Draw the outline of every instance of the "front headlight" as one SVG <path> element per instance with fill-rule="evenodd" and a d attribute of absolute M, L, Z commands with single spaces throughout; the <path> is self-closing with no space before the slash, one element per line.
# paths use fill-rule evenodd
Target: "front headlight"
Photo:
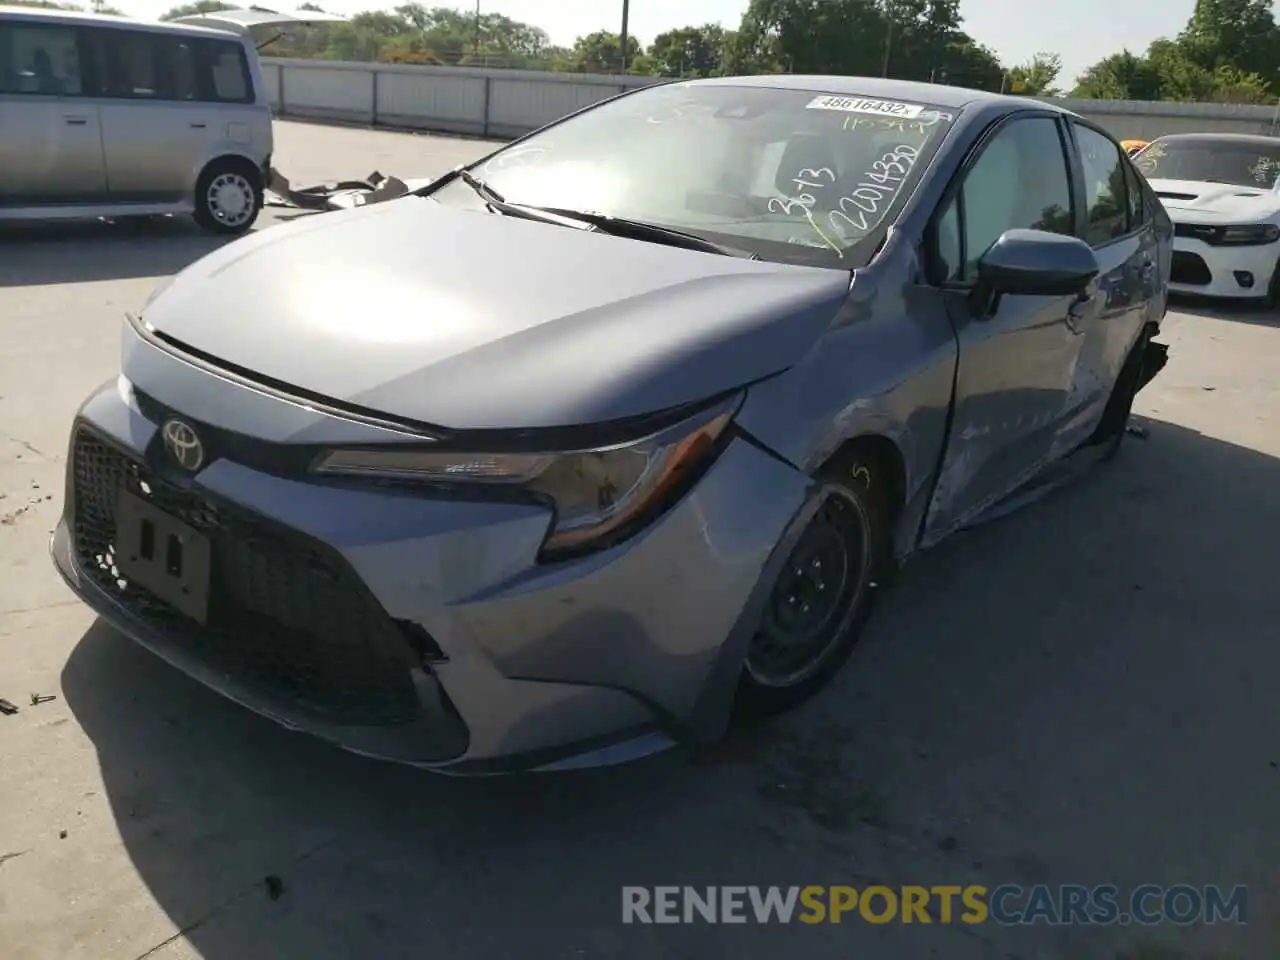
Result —
<path fill-rule="evenodd" d="M 1280 227 L 1274 224 L 1250 224 L 1248 225 L 1236 225 L 1223 227 L 1219 236 L 1219 242 L 1224 245 L 1260 245 L 1274 242 L 1280 238 Z"/>
<path fill-rule="evenodd" d="M 312 469 L 319 474 L 375 477 L 438 484 L 497 484 L 521 489 L 552 504 L 556 516 L 542 550 L 543 559 L 555 559 L 608 546 L 632 534 L 663 512 L 711 462 L 742 400 L 741 393 L 667 429 L 635 441 L 604 448 L 551 453 L 492 454 L 406 450 L 385 447 L 330 450 L 320 457 Z"/>

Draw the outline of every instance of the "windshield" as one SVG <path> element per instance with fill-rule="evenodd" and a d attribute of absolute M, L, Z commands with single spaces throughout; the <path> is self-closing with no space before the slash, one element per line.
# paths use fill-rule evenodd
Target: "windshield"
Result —
<path fill-rule="evenodd" d="M 1196 181 L 1212 181 L 1267 190 L 1274 189 L 1280 168 L 1280 139 L 1273 145 L 1261 142 L 1197 139 L 1185 141 L 1155 141 L 1135 157 L 1135 164 L 1147 178 L 1178 179 Z"/>
<path fill-rule="evenodd" d="M 770 259 L 851 269 L 870 259 L 882 226 L 892 222 L 955 117 L 930 105 L 747 86 L 678 83 L 645 89 L 597 107 L 498 152 L 470 170 L 511 203 L 599 213 L 669 227 Z M 464 183 L 454 180 L 432 195 L 443 202 L 479 206 L 483 203 Z"/>

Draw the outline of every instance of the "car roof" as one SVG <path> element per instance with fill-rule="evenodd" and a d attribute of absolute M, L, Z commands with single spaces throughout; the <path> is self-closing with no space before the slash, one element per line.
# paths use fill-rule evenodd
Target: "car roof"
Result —
<path fill-rule="evenodd" d="M 229 30 L 219 30 L 198 26 L 92 13 L 84 11 L 53 8 L 0 5 L 0 17 L 24 19 L 34 21 L 58 21 L 77 26 L 92 26 L 123 27 L 158 32 L 213 36 L 224 39 L 229 36 L 241 38 Z"/>
<path fill-rule="evenodd" d="M 1159 137 L 1153 142 L 1228 142 L 1275 146 L 1280 146 L 1280 137 L 1258 134 L 1222 133 L 1205 132 L 1205 133 L 1172 134 Z"/>
<path fill-rule="evenodd" d="M 718 84 L 779 89 L 793 89 L 842 96 L 860 96 L 919 102 L 954 109 L 977 103 L 1026 108 L 1029 104 L 1067 114 L 1071 112 L 1055 105 L 1025 98 L 998 94 L 956 86 L 875 77 L 779 74 L 706 79 L 687 82 L 699 84 Z"/>

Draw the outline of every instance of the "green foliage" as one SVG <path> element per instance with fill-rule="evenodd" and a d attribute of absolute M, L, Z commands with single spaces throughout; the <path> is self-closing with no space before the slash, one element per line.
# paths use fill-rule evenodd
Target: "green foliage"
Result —
<path fill-rule="evenodd" d="M 60 0 L 3 0 L 7 5 L 32 7 L 47 9 L 57 9 L 69 11 L 88 11 L 107 15 L 120 16 L 126 16 L 125 12 L 115 7 L 105 4 L 91 4 L 87 6 L 69 2 L 60 2 Z"/>
<path fill-rule="evenodd" d="M 882 76 L 928 81 L 932 79 L 970 87 L 999 90 L 1003 73 L 995 55 L 962 31 L 958 0 L 750 0 L 739 30 L 727 46 L 726 69 L 730 73 L 783 72 Z"/>
<path fill-rule="evenodd" d="M 656 37 L 646 50 L 635 37 L 628 37 L 627 65 L 629 73 L 668 78 L 785 72 L 896 77 L 1044 97 L 1060 96 L 1061 58 L 1053 52 L 1038 52 L 1029 62 L 1004 69 L 993 52 L 963 31 L 958 0 L 749 0 L 737 31 L 712 24 L 670 30 Z M 432 64 L 453 64 L 600 73 L 619 72 L 622 61 L 619 35 L 603 30 L 578 38 L 571 48 L 553 46 L 544 30 L 502 15 L 410 2 L 388 11 L 363 12 L 344 22 L 290 30 L 263 52 L 276 56 Z M 1093 64 L 1078 77 L 1070 95 L 1081 98 L 1215 101 L 1239 103 L 1272 103 L 1280 89 L 1280 34 L 1268 0 L 1197 0 L 1193 15 L 1177 38 L 1156 40 L 1142 55 L 1124 49 Z M 236 7 L 226 0 L 196 0 L 168 11 L 162 19 Z M 76 7 L 60 0 L 10 0 L 31 5 Z M 304 2 L 299 9 L 321 10 L 314 2 Z"/>
<path fill-rule="evenodd" d="M 172 20 L 180 17 L 197 15 L 238 8 L 236 4 L 217 0 L 197 0 L 189 3 L 172 8 L 160 17 L 161 20 Z"/>
<path fill-rule="evenodd" d="M 1009 92 L 1039 97 L 1052 97 L 1061 96 L 1061 92 L 1055 85 L 1061 72 L 1062 64 L 1060 56 L 1055 53 L 1040 52 L 1036 54 L 1029 63 L 1010 68 L 1007 75 L 1007 87 Z"/>
<path fill-rule="evenodd" d="M 1280 34 L 1268 0 L 1197 0 L 1195 9 L 1183 32 L 1176 38 L 1156 40 L 1141 57 L 1126 50 L 1102 59 L 1081 74 L 1071 96 L 1094 99 L 1130 99 L 1219 102 L 1251 104 L 1275 102 L 1275 94 L 1280 91 Z"/>
<path fill-rule="evenodd" d="M 687 27 L 666 32 L 657 36 L 649 48 L 646 56 L 653 64 L 653 75 L 665 77 L 704 77 L 720 75 L 723 71 L 727 46 L 733 41 L 728 31 L 716 24 L 708 24 L 700 27 Z"/>

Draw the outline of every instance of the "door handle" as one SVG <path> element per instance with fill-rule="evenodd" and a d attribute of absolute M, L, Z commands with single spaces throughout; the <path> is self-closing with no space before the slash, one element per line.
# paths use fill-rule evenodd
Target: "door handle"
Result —
<path fill-rule="evenodd" d="M 190 123 L 190 127 L 194 129 L 204 129 L 207 127 L 207 123 L 195 122 Z"/>
<path fill-rule="evenodd" d="M 82 126 L 88 123 L 88 117 L 70 116 L 66 116 L 64 119 L 67 125 Z"/>

